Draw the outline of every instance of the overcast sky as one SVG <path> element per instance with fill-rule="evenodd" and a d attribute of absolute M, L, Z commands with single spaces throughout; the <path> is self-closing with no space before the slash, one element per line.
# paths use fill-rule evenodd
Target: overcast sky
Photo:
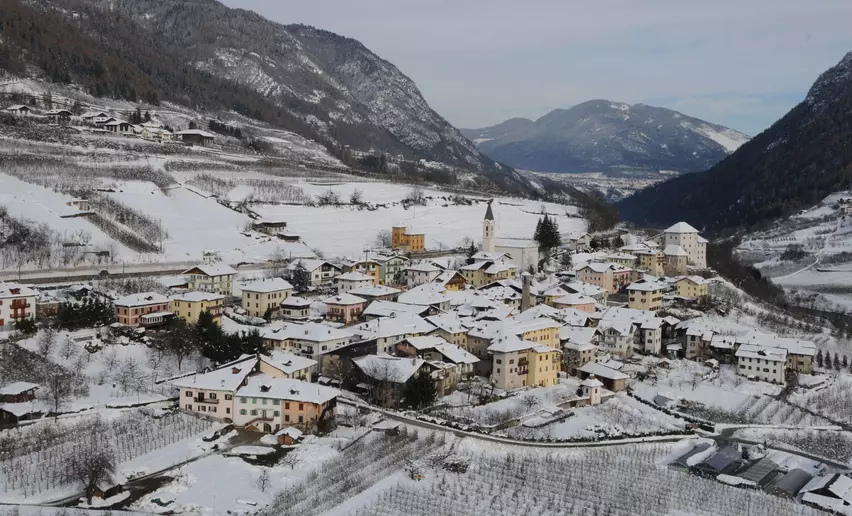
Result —
<path fill-rule="evenodd" d="M 852 0 L 833 0 L 575 0 L 318 0 L 306 1 L 256 0 L 223 0 L 228 6 L 246 8 L 281 23 L 305 23 L 357 39 L 413 79 L 432 107 L 457 127 L 483 127 L 514 117 L 537 118 L 556 108 L 563 108 L 595 98 L 668 107 L 754 135 L 764 129 L 802 99 L 817 76 L 852 50 Z"/>

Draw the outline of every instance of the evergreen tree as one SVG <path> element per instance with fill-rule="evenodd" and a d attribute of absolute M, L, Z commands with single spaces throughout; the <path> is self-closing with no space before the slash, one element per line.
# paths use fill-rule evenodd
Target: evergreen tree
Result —
<path fill-rule="evenodd" d="M 232 354 L 228 349 L 225 336 L 221 328 L 214 320 L 212 314 L 205 310 L 199 316 L 196 326 L 196 331 L 203 355 L 212 361 L 220 363 L 231 359 Z"/>
<path fill-rule="evenodd" d="M 839 371 L 841 368 L 841 361 L 840 361 L 838 353 L 835 353 L 834 356 L 834 365 L 835 369 Z"/>
<path fill-rule="evenodd" d="M 264 352 L 265 348 L 263 343 L 263 339 L 258 329 L 252 329 L 252 330 L 242 335 L 240 349 L 241 347 L 241 354 L 252 354 Z"/>
<path fill-rule="evenodd" d="M 297 264 L 291 275 L 290 281 L 296 292 L 306 292 L 310 287 L 310 274 L 304 266 L 301 259 Z"/>
<path fill-rule="evenodd" d="M 572 257 L 570 252 L 566 251 L 562 254 L 560 261 L 561 266 L 563 270 L 570 270 L 572 266 Z"/>
<path fill-rule="evenodd" d="M 421 372 L 417 374 L 406 383 L 403 388 L 404 407 L 415 409 L 420 409 L 430 406 L 436 400 L 436 393 L 434 383 L 429 375 Z"/>
<path fill-rule="evenodd" d="M 816 360 L 818 367 L 822 368 L 824 363 L 823 354 L 822 350 L 818 350 L 817 354 L 816 355 Z"/>
<path fill-rule="evenodd" d="M 826 352 L 824 359 L 824 366 L 827 370 L 832 368 L 832 364 L 831 355 L 829 352 Z"/>
<path fill-rule="evenodd" d="M 600 241 L 596 238 L 598 237 L 593 237 L 590 241 L 590 248 L 593 250 L 597 250 L 600 246 Z"/>
<path fill-rule="evenodd" d="M 149 112 L 147 111 L 146 111 L 143 117 L 143 122 L 150 122 L 151 120 L 151 116 Z"/>
<path fill-rule="evenodd" d="M 614 248 L 620 248 L 624 246 L 625 244 L 621 236 L 616 236 L 612 241 L 611 243 Z"/>
<path fill-rule="evenodd" d="M 842 360 L 842 367 L 843 369 L 847 369 L 849 365 L 848 359 L 846 355 L 843 355 Z"/>
<path fill-rule="evenodd" d="M 548 262 L 553 251 L 561 245 L 561 238 L 557 223 L 546 214 L 543 218 L 539 220 L 534 236 L 534 240 L 538 243 L 539 252 L 541 259 L 540 266 Z"/>

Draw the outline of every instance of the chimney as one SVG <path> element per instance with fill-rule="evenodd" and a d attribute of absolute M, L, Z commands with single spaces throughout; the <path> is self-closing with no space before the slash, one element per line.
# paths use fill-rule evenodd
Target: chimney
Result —
<path fill-rule="evenodd" d="M 524 272 L 521 277 L 523 289 L 522 288 L 521 312 L 523 312 L 530 308 L 531 308 L 531 286 L 533 278 L 529 272 Z"/>

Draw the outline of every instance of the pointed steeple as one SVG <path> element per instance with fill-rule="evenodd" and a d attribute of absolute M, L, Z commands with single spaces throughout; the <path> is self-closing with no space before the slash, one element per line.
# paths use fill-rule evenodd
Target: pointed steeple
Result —
<path fill-rule="evenodd" d="M 484 219 L 485 220 L 493 221 L 495 219 L 494 218 L 491 205 L 492 201 L 490 200 L 489 200 L 486 213 Z"/>

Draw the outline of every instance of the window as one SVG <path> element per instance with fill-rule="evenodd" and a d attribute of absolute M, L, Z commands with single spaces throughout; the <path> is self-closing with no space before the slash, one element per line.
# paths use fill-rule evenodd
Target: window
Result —
<path fill-rule="evenodd" d="M 252 404 L 257 404 L 257 398 L 252 398 Z"/>
<path fill-rule="evenodd" d="M 252 416 L 256 416 L 257 415 L 257 411 L 256 409 L 252 409 L 251 412 L 250 412 Z"/>
<path fill-rule="evenodd" d="M 192 405 L 190 404 L 186 404 L 185 407 L 188 410 L 192 410 Z"/>
<path fill-rule="evenodd" d="M 226 407 L 225 412 L 226 414 L 230 414 L 231 413 L 231 409 Z"/>
<path fill-rule="evenodd" d="M 280 416 L 280 412 L 276 410 L 276 411 L 273 412 L 274 417 L 278 417 Z"/>
<path fill-rule="evenodd" d="M 290 417 L 289 414 L 285 414 L 284 418 L 285 422 L 289 422 L 290 421 Z"/>
<path fill-rule="evenodd" d="M 499 368 L 496 370 L 497 374 L 500 374 L 501 370 Z"/>
<path fill-rule="evenodd" d="M 268 400 L 264 398 L 263 400 L 262 398 L 262 403 L 263 405 L 267 405 L 267 402 Z"/>
<path fill-rule="evenodd" d="M 210 393 L 209 396 L 210 399 L 217 399 L 217 397 L 216 393 Z"/>
<path fill-rule="evenodd" d="M 247 412 L 246 409 L 240 409 L 239 414 L 242 415 L 246 415 Z"/>
<path fill-rule="evenodd" d="M 299 415 L 301 416 L 298 416 L 298 422 L 301 423 L 303 422 L 303 416 Z"/>
<path fill-rule="evenodd" d="M 206 406 L 202 405 L 199 406 L 200 411 L 205 412 L 206 412 Z"/>
<path fill-rule="evenodd" d="M 304 405 L 303 403 L 299 403 L 299 409 L 300 411 L 304 410 Z"/>
<path fill-rule="evenodd" d="M 191 391 L 186 391 L 186 392 L 185 396 L 187 397 L 191 397 L 193 396 L 193 392 Z"/>
<path fill-rule="evenodd" d="M 245 397 L 241 397 L 240 399 L 240 403 L 244 404 L 247 403 L 247 399 Z"/>
<path fill-rule="evenodd" d="M 225 398 L 226 401 L 234 399 L 233 398 L 233 396 L 229 394 L 227 394 L 226 393 Z"/>
<path fill-rule="evenodd" d="M 510 359 L 509 362 L 509 364 L 514 364 L 514 359 Z"/>
<path fill-rule="evenodd" d="M 211 407 L 211 411 L 213 412 L 217 412 L 217 407 L 213 406 L 215 407 Z"/>
<path fill-rule="evenodd" d="M 289 402 L 285 402 L 285 409 L 288 410 L 290 409 L 290 404 Z"/>

